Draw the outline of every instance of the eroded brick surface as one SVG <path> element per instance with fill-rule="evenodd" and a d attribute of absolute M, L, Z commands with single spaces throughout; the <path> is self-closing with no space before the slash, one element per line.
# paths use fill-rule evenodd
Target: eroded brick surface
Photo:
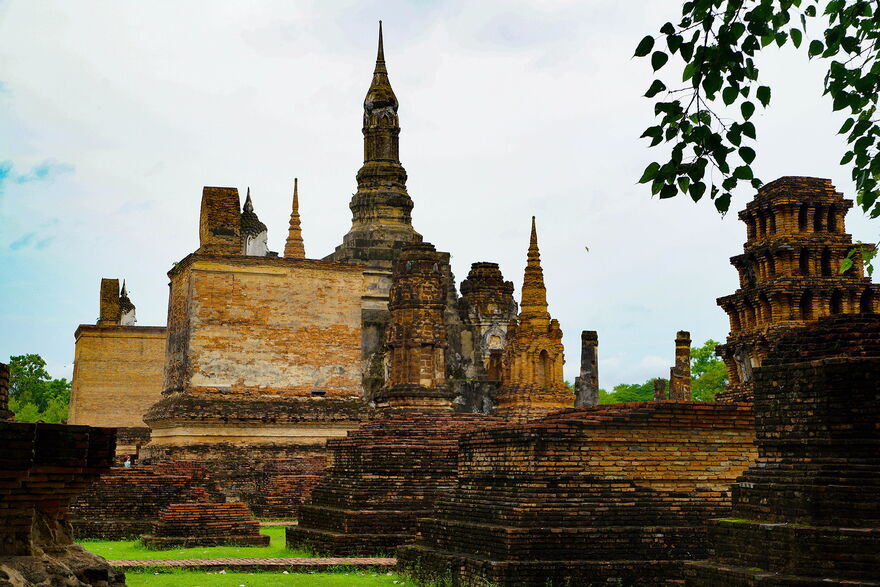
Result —
<path fill-rule="evenodd" d="M 158 521 L 154 523 L 151 532 L 141 538 L 145 546 L 158 549 L 178 547 L 236 545 L 245 546 L 267 546 L 270 540 L 270 536 L 261 534 L 259 522 L 253 519 L 251 512 L 244 503 L 193 503 L 181 504 L 175 503 L 160 509 Z"/>
<path fill-rule="evenodd" d="M 687 566 L 688 584 L 705 586 L 810 585 L 876 585 L 880 574 L 880 436 L 880 396 L 876 395 L 880 373 L 880 314 L 825 317 L 812 326 L 793 330 L 772 344 L 761 368 L 754 373 L 754 400 L 759 458 L 733 485 L 733 512 L 729 519 L 715 520 L 710 526 L 710 541 L 713 553 L 708 562 Z"/>
<path fill-rule="evenodd" d="M 486 581 L 504 585 L 674 584 L 680 577 L 681 562 L 707 556 L 705 520 L 728 513 L 730 504 L 729 486 L 755 456 L 752 414 L 749 405 L 719 405 L 690 402 L 650 402 L 565 410 L 529 423 L 477 431 L 461 437 L 456 487 L 437 501 L 432 513 L 418 523 L 419 538 L 415 544 L 398 550 L 400 564 L 424 577 L 451 576 L 456 583 L 481 586 Z"/>

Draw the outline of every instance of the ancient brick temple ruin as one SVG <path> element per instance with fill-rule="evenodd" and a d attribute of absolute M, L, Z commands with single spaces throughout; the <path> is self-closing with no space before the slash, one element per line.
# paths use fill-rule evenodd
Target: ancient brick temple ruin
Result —
<path fill-rule="evenodd" d="M 140 539 L 146 547 L 156 549 L 167 549 L 175 547 L 213 546 L 231 545 L 240 546 L 269 546 L 270 536 L 260 533 L 260 523 L 252 518 L 251 512 L 244 503 L 188 503 L 186 504 L 172 504 L 162 509 L 159 513 L 157 522 L 153 523 L 151 532 Z"/>
<path fill-rule="evenodd" d="M 124 586 L 124 574 L 115 570 L 103 559 L 86 551 L 80 546 L 73 543 L 67 510 L 70 501 L 113 464 L 115 433 L 114 429 L 56 424 L 13 422 L 6 408 L 9 377 L 8 365 L 0 364 L 0 489 L 0 585 L 62 585 L 103 584 L 109 587 Z"/>
<path fill-rule="evenodd" d="M 124 282 L 120 292 L 119 279 L 101 279 L 99 317 L 96 324 L 82 324 L 76 330 L 74 367 L 68 423 L 79 425 L 117 427 L 117 456 L 130 455 L 136 457 L 141 447 L 149 441 L 150 431 L 143 421 L 143 416 L 149 407 L 161 398 L 166 338 L 166 329 L 162 327 L 136 325 L 135 307 L 130 299 Z"/>
<path fill-rule="evenodd" d="M 533 217 L 521 298 L 520 315 L 508 327 L 506 344 L 503 353 L 501 389 L 497 393 L 497 407 L 492 414 L 509 419 L 528 420 L 573 405 L 574 396 L 563 380 L 562 370 L 564 361 L 561 329 L 557 320 L 550 317 L 540 258 L 535 221 Z"/>
<path fill-rule="evenodd" d="M 263 512 L 266 494 L 284 492 L 290 516 L 325 464 L 325 440 L 355 428 L 368 410 L 361 398 L 361 305 L 362 269 L 359 265 L 298 258 L 279 257 L 265 249 L 265 226 L 258 219 L 249 194 L 243 211 L 235 188 L 204 188 L 202 199 L 199 249 L 176 264 L 168 274 L 171 279 L 163 398 L 150 408 L 143 419 L 152 430 L 152 441 L 142 450 L 143 462 L 195 460 L 204 462 L 229 498 L 244 501 L 259 514 Z M 301 495 L 290 494 L 291 480 L 300 480 Z"/>
<path fill-rule="evenodd" d="M 754 370 L 754 400 L 759 458 L 733 485 L 733 511 L 729 519 L 714 520 L 710 527 L 710 560 L 687 566 L 687 585 L 711 587 L 718 585 L 742 586 L 875 585 L 880 577 L 880 415 L 880 314 L 827 316 L 807 328 L 791 330 L 771 343 L 760 367 Z"/>
<path fill-rule="evenodd" d="M 446 381 L 445 348 L 447 339 L 443 321 L 444 289 L 442 263 L 444 256 L 427 243 L 405 246 L 394 264 L 389 308 L 390 314 L 388 353 L 391 361 L 385 387 L 376 393 L 377 404 L 383 408 L 381 417 L 348 434 L 347 438 L 328 441 L 332 463 L 312 493 L 310 501 L 301 507 L 299 525 L 287 528 L 287 543 L 289 548 L 308 548 L 321 553 L 345 554 L 386 552 L 413 539 L 416 519 L 431 512 L 438 495 L 449 489 L 454 481 L 459 435 L 500 422 L 494 417 L 453 412 L 453 396 Z"/>
<path fill-rule="evenodd" d="M 822 316 L 877 311 L 880 307 L 880 287 L 864 276 L 860 255 L 856 254 L 854 266 L 842 275 L 839 270 L 842 261 L 852 249 L 871 245 L 853 245 L 851 236 L 845 232 L 845 215 L 853 203 L 836 190 L 829 180 L 809 177 L 782 177 L 763 186 L 738 217 L 748 226 L 744 253 L 730 258 L 739 273 L 740 287 L 734 294 L 719 298 L 718 303 L 730 317 L 730 332 L 726 344 L 718 346 L 718 352 L 727 365 L 729 383 L 725 394 L 719 394 L 718 401 L 750 401 L 752 390 L 752 370 L 762 364 L 770 342 L 785 330 L 803 325 Z"/>
<path fill-rule="evenodd" d="M 681 577 L 682 561 L 706 558 L 708 551 L 706 520 L 730 513 L 730 484 L 755 459 L 753 418 L 749 405 L 662 401 L 565 410 L 528 423 L 478 431 L 460 439 L 457 481 L 453 491 L 441 496 L 430 515 L 419 521 L 417 542 L 398 551 L 399 564 L 422 578 L 448 577 L 460 585 L 543 585 L 671 584 Z"/>

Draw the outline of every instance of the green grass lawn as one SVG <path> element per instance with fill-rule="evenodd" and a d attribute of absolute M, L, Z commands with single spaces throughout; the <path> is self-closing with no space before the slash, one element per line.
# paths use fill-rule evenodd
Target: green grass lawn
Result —
<path fill-rule="evenodd" d="M 363 571 L 355 571 L 331 573 L 309 573 L 255 572 L 201 572 L 173 570 L 165 572 L 126 572 L 126 582 L 129 587 L 147 586 L 152 587 L 300 587 L 318 586 L 325 587 L 376 587 L 380 586 L 405 587 L 413 587 L 414 583 L 394 573 Z"/>
<path fill-rule="evenodd" d="M 301 550 L 287 550 L 285 542 L 285 527 L 261 527 L 261 533 L 270 535 L 270 545 L 265 547 L 237 547 L 233 546 L 176 548 L 168 550 L 154 550 L 145 548 L 139 541 L 114 541 L 85 540 L 77 542 L 89 551 L 109 560 L 160 560 L 183 559 L 232 558 L 313 558 L 315 554 Z M 228 581 L 225 585 L 232 585 Z"/>

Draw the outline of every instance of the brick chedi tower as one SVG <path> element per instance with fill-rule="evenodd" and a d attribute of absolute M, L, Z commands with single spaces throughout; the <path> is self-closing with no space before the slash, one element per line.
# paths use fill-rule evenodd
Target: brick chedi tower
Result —
<path fill-rule="evenodd" d="M 527 265 L 525 269 L 519 318 L 508 327 L 506 346 L 503 355 L 502 386 L 498 393 L 495 415 L 516 420 L 531 419 L 572 405 L 575 398 L 563 381 L 563 356 L 562 333 L 557 320 L 550 317 L 539 254 L 535 221 L 533 216 Z"/>
<path fill-rule="evenodd" d="M 730 259 L 739 272 L 740 287 L 734 294 L 719 298 L 718 303 L 729 316 L 731 329 L 726 343 L 716 349 L 728 368 L 728 390 L 718 395 L 718 401 L 750 401 L 752 394 L 752 370 L 762 364 L 769 343 L 784 330 L 803 325 L 822 316 L 876 311 L 880 306 L 880 289 L 865 277 L 860 262 L 841 275 L 841 262 L 854 247 L 851 236 L 845 232 L 844 217 L 852 204 L 826 179 L 803 177 L 783 177 L 761 187 L 756 196 L 738 216 L 747 225 L 747 240 L 743 253 Z"/>
<path fill-rule="evenodd" d="M 447 388 L 445 358 L 444 293 L 441 264 L 446 254 L 437 252 L 427 243 L 406 245 L 394 265 L 390 304 L 391 316 L 388 338 L 389 375 L 385 386 L 376 396 L 377 407 L 381 408 L 382 416 L 349 433 L 346 438 L 328 441 L 331 465 L 312 493 L 310 501 L 301 507 L 298 525 L 287 528 L 287 543 L 289 548 L 307 548 L 325 554 L 382 553 L 413 540 L 416 520 L 430 513 L 437 498 L 450 489 L 455 480 L 459 436 L 481 428 L 502 423 L 498 418 L 452 411 L 453 394 Z"/>
<path fill-rule="evenodd" d="M 446 384 L 446 368 L 445 353 L 447 345 L 446 332 L 443 316 L 446 294 L 443 286 L 441 269 L 442 258 L 431 244 L 424 243 L 406 246 L 395 262 L 389 304 L 391 318 L 387 338 L 387 354 L 390 370 L 385 386 L 374 398 L 378 407 L 406 407 L 451 410 L 453 398 Z"/>
<path fill-rule="evenodd" d="M 302 237 L 300 217 L 299 212 L 298 189 L 298 178 L 294 179 L 294 186 L 292 208 L 289 224 L 289 231 L 284 250 L 284 257 L 289 258 L 304 259 L 305 255 L 304 242 Z"/>

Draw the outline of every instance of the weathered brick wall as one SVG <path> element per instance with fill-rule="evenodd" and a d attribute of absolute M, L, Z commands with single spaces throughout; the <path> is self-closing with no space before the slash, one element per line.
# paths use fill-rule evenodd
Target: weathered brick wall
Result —
<path fill-rule="evenodd" d="M 727 513 L 730 506 L 729 484 L 755 459 L 753 418 L 749 405 L 720 405 L 691 402 L 650 402 L 565 410 L 530 423 L 482 430 L 461 437 L 455 490 L 439 499 L 430 515 L 418 522 L 419 538 L 415 545 L 398 550 L 401 563 L 423 577 L 449 575 L 459 584 L 544 585 L 670 584 L 677 581 L 682 560 L 706 557 L 706 519 Z"/>
<path fill-rule="evenodd" d="M 124 575 L 113 570 L 103 559 L 85 552 L 73 545 L 67 520 L 69 503 L 103 472 L 109 469 L 113 459 L 115 438 L 113 429 L 38 423 L 0 422 L 0 576 L 11 580 L 12 584 L 79 584 L 83 581 L 89 584 L 124 585 Z"/>
<path fill-rule="evenodd" d="M 73 424 L 146 429 L 143 417 L 149 407 L 161 398 L 165 351 L 166 329 L 161 327 L 80 325 L 75 332 L 76 343 L 69 420 Z M 120 443 L 120 450 L 127 450 L 128 446 Z"/>
<path fill-rule="evenodd" d="M 170 272 L 171 290 L 168 321 L 169 337 L 169 361 L 165 385 L 166 393 L 181 391 L 191 393 L 310 397 L 314 392 L 326 397 L 360 397 L 360 354 L 362 270 L 357 266 L 308 260 L 275 258 L 191 255 L 182 261 Z"/>
<path fill-rule="evenodd" d="M 152 523 L 158 519 L 159 511 L 168 504 L 185 502 L 216 503 L 225 501 L 222 493 L 203 462 L 168 462 L 153 466 L 141 465 L 128 468 L 114 468 L 106 473 L 72 502 L 70 510 L 72 524 L 77 538 L 130 539 L 149 532 Z"/>
<path fill-rule="evenodd" d="M 416 519 L 430 513 L 438 496 L 452 487 L 456 475 L 457 439 L 460 435 L 504 422 L 496 418 L 470 414 L 426 413 L 391 411 L 388 416 L 365 424 L 345 438 L 328 441 L 332 464 L 314 489 L 309 501 L 301 507 L 299 525 L 287 529 L 287 545 L 292 548 L 306 547 L 322 553 L 339 555 L 361 553 L 374 554 L 383 553 L 414 538 Z"/>
<path fill-rule="evenodd" d="M 268 546 L 271 538 L 267 535 L 260 534 L 260 523 L 254 520 L 250 511 L 244 503 L 193 503 L 181 504 L 175 503 L 164 507 L 159 513 L 159 520 L 153 524 L 151 533 L 142 537 L 143 544 L 149 548 L 162 549 L 180 547 L 235 545 L 246 546 Z"/>
<path fill-rule="evenodd" d="M 759 459 L 743 474 L 733 489 L 734 510 L 730 519 L 712 521 L 710 537 L 713 553 L 709 561 L 687 566 L 688 585 L 869 585 L 880 576 L 880 426 L 880 397 L 877 392 L 880 379 L 880 314 L 825 317 L 812 326 L 793 330 L 772 345 L 762 367 L 756 370 L 754 392 Z"/>

